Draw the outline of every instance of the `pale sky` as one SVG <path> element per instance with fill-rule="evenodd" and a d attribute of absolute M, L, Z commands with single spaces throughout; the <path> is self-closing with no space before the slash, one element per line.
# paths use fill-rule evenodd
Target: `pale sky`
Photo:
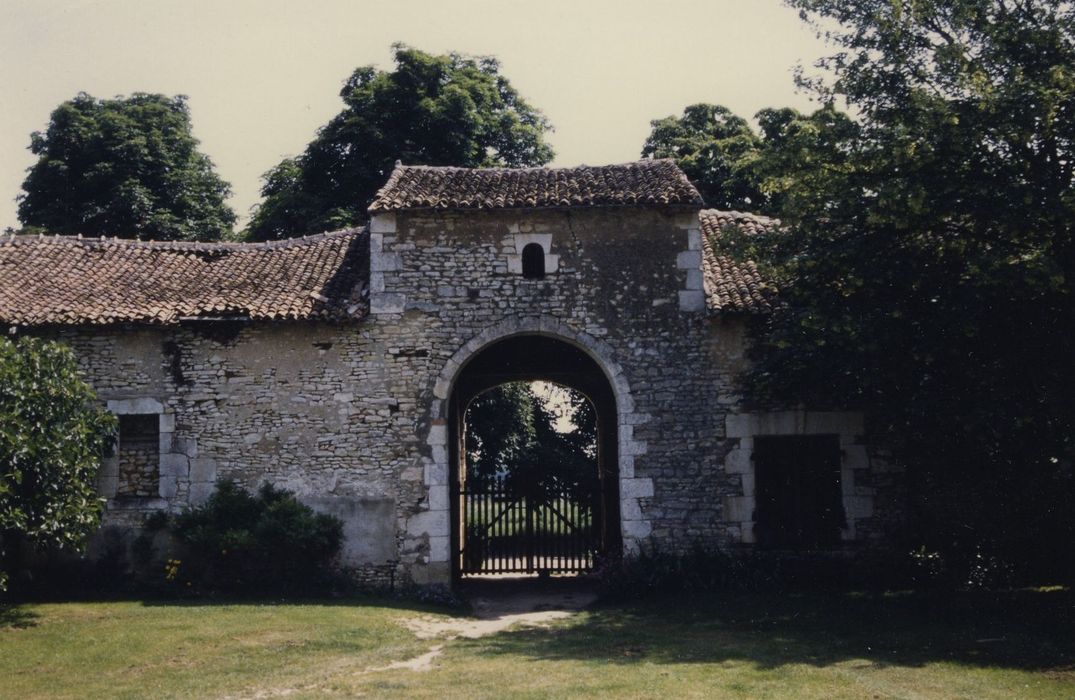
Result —
<path fill-rule="evenodd" d="M 690 103 L 721 103 L 747 119 L 763 107 L 789 106 L 810 110 L 815 106 L 793 86 L 792 69 L 826 54 L 826 48 L 780 0 L 367 0 L 0 0 L 0 93 L 5 97 L 0 113 L 0 228 L 17 225 L 15 198 L 33 158 L 27 148 L 31 131 L 45 129 L 50 111 L 82 90 L 102 99 L 139 91 L 188 95 L 195 136 L 234 192 L 229 202 L 244 222 L 259 197 L 260 176 L 286 156 L 300 154 L 317 129 L 343 108 L 338 93 L 345 78 L 359 65 L 391 69 L 390 45 L 398 40 L 428 52 L 497 56 L 503 73 L 530 103 L 544 112 L 557 130 L 548 138 L 557 154 L 554 165 L 621 163 L 637 159 L 652 119 L 679 113 Z"/>

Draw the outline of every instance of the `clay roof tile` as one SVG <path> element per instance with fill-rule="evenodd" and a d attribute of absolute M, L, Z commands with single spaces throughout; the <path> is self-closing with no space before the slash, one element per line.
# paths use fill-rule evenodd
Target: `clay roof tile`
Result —
<path fill-rule="evenodd" d="M 712 313 L 730 312 L 763 313 L 773 309 L 774 288 L 762 278 L 754 261 L 742 261 L 719 253 L 721 239 L 732 226 L 749 236 L 770 231 L 781 225 L 778 220 L 758 215 L 733 211 L 710 210 L 702 210 L 699 215 L 704 239 L 703 250 L 703 275 L 708 310 Z"/>
<path fill-rule="evenodd" d="M 505 209 L 531 207 L 544 208 L 614 206 L 679 206 L 700 207 L 703 203 L 700 194 L 672 160 L 660 159 L 599 167 L 581 166 L 569 168 L 470 168 L 397 165 L 369 208 L 370 214 L 409 209 Z"/>
<path fill-rule="evenodd" d="M 185 318 L 226 315 L 254 319 L 362 319 L 368 310 L 364 298 L 354 292 L 367 286 L 365 258 L 368 254 L 368 232 L 355 229 L 269 243 L 194 243 L 27 236 L 0 237 L 0 323 L 15 325 L 70 325 L 127 323 L 174 324 Z"/>

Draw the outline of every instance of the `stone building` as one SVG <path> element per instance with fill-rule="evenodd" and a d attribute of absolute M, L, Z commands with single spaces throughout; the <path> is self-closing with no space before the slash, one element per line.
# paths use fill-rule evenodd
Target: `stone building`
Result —
<path fill-rule="evenodd" d="M 672 162 L 657 160 L 614 166 L 559 169 L 471 169 L 398 166 L 371 206 L 368 227 L 272 243 L 214 244 L 18 236 L 0 240 L 0 323 L 16 332 L 56 337 L 74 346 L 86 378 L 120 421 L 119 447 L 100 475 L 100 493 L 107 499 L 106 528 L 137 527 L 146 513 L 202 503 L 222 477 L 253 487 L 265 480 L 296 492 L 304 502 L 345 521 L 345 561 L 375 579 L 449 581 L 461 571 L 460 423 L 465 404 L 482 389 L 510 380 L 548 379 L 584 390 L 597 407 L 600 441 L 600 546 L 606 553 L 654 545 L 670 551 L 694 545 L 859 548 L 883 540 L 895 517 L 897 474 L 866 447 L 860 414 L 804 411 L 744 412 L 735 379 L 744 367 L 745 319 L 768 310 L 771 297 L 754 265 L 719 256 L 712 245 L 729 225 L 749 230 L 774 223 L 750 214 L 705 210 L 696 190 Z M 809 523 L 828 513 L 827 536 Z"/>

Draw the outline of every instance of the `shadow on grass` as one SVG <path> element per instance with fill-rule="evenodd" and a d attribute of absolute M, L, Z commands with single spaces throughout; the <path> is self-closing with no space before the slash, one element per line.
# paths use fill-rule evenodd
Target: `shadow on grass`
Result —
<path fill-rule="evenodd" d="M 36 626 L 38 621 L 39 615 L 18 605 L 14 605 L 0 604 L 0 629 L 25 629 Z"/>
<path fill-rule="evenodd" d="M 375 607 L 419 613 L 432 613 L 457 616 L 470 616 L 470 610 L 460 605 L 453 605 L 376 595 L 366 595 L 335 597 L 287 597 L 279 598 L 246 597 L 146 598 L 132 599 L 147 607 L 185 607 L 189 608 L 235 606 L 265 607 L 270 606 L 306 606 L 358 608 L 365 607 Z"/>
<path fill-rule="evenodd" d="M 464 642 L 477 653 L 510 655 L 548 660 L 593 660 L 608 663 L 718 663 L 726 661 L 747 661 L 764 670 L 797 663 L 821 667 L 850 660 L 862 660 L 870 665 L 919 667 L 934 662 L 952 662 L 969 666 L 1031 670 L 1068 669 L 1075 660 L 1075 598 L 1070 591 L 1039 592 L 1021 591 L 1002 594 L 882 595 L 758 593 L 715 594 L 713 598 L 657 602 L 621 607 L 598 607 L 578 621 L 557 627 L 521 629 L 482 639 Z"/>

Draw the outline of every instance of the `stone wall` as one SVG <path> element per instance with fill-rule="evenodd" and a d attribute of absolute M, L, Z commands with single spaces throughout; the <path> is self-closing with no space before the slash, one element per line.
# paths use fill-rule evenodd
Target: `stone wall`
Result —
<path fill-rule="evenodd" d="M 136 526 L 146 512 L 202 503 L 220 478 L 230 478 L 252 488 L 266 480 L 291 490 L 314 508 L 343 518 L 347 535 L 344 558 L 372 581 L 446 582 L 450 575 L 450 514 L 447 405 L 455 377 L 473 354 L 502 338 L 528 333 L 557 337 L 586 351 L 603 370 L 616 398 L 619 429 L 618 460 L 622 536 L 627 549 L 656 544 L 666 551 L 684 550 L 696 542 L 730 544 L 744 541 L 743 499 L 750 494 L 745 472 L 723 466 L 732 449 L 742 452 L 744 437 L 727 432 L 740 403 L 734 380 L 745 364 L 743 323 L 706 317 L 701 289 L 700 238 L 696 212 L 621 209 L 455 213 L 407 213 L 375 217 L 371 225 L 370 318 L 360 323 L 192 323 L 176 328 L 67 329 L 57 333 L 75 346 L 85 376 L 115 412 L 160 413 L 160 485 L 155 495 L 135 498 L 117 495 L 117 464 L 105 465 L 101 490 L 109 498 L 107 523 Z M 545 248 L 546 277 L 523 279 L 519 251 L 534 241 Z M 862 517 L 860 532 L 878 522 Z M 854 482 L 866 490 L 870 476 Z"/>
<path fill-rule="evenodd" d="M 128 328 L 63 330 L 57 335 L 74 346 L 83 372 L 110 410 L 119 413 L 160 413 L 159 483 L 153 496 L 135 497 L 123 493 L 118 484 L 118 457 L 107 461 L 101 472 L 100 492 L 108 498 L 106 525 L 138 526 L 147 513 L 161 509 L 175 511 L 204 502 L 218 479 L 230 478 L 253 490 L 265 480 L 290 490 L 314 508 L 342 517 L 348 539 L 343 553 L 345 563 L 391 578 L 398 567 L 398 465 L 392 458 L 398 448 L 385 438 L 403 405 L 408 401 L 387 397 L 383 353 L 369 340 L 367 327 L 296 323 L 238 325 L 224 330 L 214 324 L 167 329 Z"/>
<path fill-rule="evenodd" d="M 561 338 L 588 352 L 605 372 L 616 394 L 620 424 L 619 469 L 623 540 L 628 549 L 659 541 L 666 550 L 688 547 L 693 539 L 724 540 L 729 536 L 721 513 L 720 489 L 729 487 L 720 468 L 725 450 L 722 416 L 736 402 L 728 381 L 735 364 L 710 362 L 713 356 L 741 357 L 739 326 L 733 323 L 713 325 L 698 303 L 700 243 L 696 212 L 618 210 L 459 213 L 407 213 L 375 217 L 371 225 L 371 307 L 376 338 L 385 344 L 401 375 L 414 376 L 419 406 L 422 479 L 413 483 L 418 493 L 428 494 L 405 527 L 406 547 L 438 579 L 447 572 L 449 517 L 446 406 L 454 377 L 469 358 L 491 342 L 516 334 L 535 333 Z M 546 248 L 546 278 L 524 279 L 518 260 L 521 247 L 536 241 Z"/>
<path fill-rule="evenodd" d="M 123 442 L 116 455 L 118 469 L 116 497 L 157 497 L 159 490 L 159 450 L 157 444 L 144 441 Z"/>

